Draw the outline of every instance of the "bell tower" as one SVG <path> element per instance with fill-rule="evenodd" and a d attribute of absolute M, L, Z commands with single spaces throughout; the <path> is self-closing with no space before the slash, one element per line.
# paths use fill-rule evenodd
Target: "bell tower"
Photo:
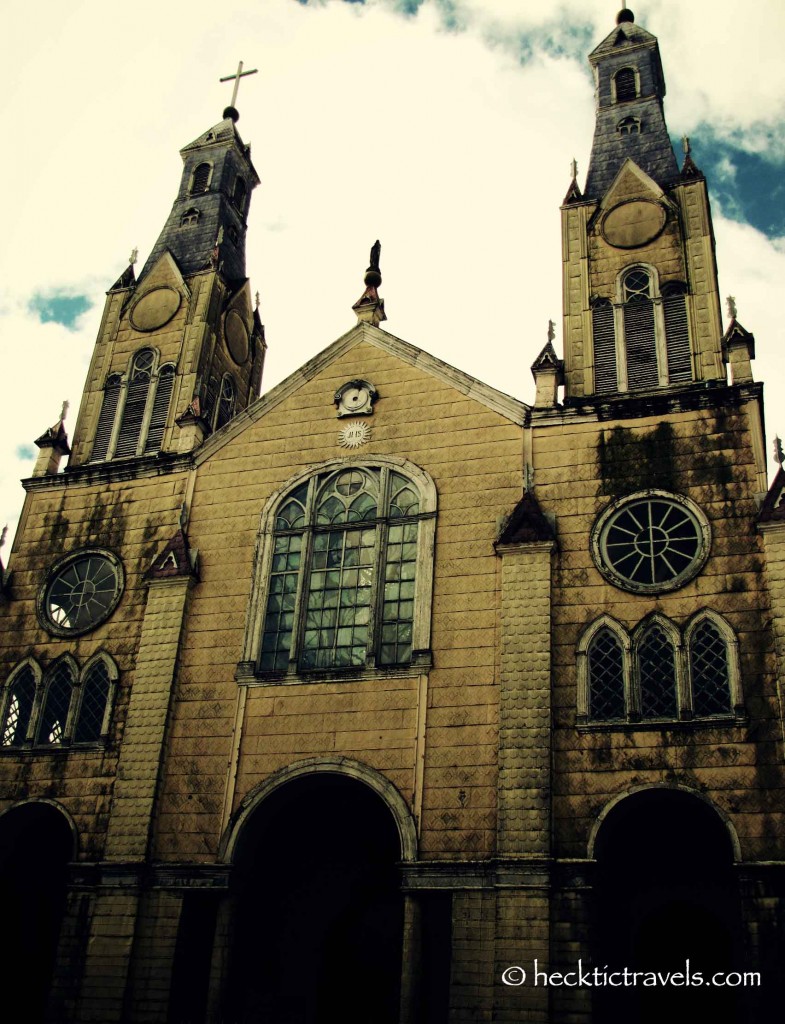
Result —
<path fill-rule="evenodd" d="M 585 190 L 580 191 L 575 174 L 563 205 L 564 324 L 566 402 L 583 404 L 587 399 L 606 401 L 613 396 L 686 388 L 696 382 L 726 384 L 721 317 L 710 206 L 704 177 L 694 164 L 685 138 L 685 160 L 679 170 L 663 115 L 665 85 L 657 39 L 635 23 L 633 13 L 626 8 L 619 13 L 615 30 L 589 55 L 595 78 L 596 126 Z"/>
<path fill-rule="evenodd" d="M 69 467 L 189 452 L 259 395 L 266 346 L 257 303 L 253 303 L 245 270 L 245 240 L 251 193 L 260 182 L 247 146 L 235 126 L 240 115 L 232 105 L 226 109 L 222 120 L 181 150 L 183 166 L 179 190 L 164 228 L 137 278 L 133 267 L 137 256 L 109 291 L 75 429 Z"/>

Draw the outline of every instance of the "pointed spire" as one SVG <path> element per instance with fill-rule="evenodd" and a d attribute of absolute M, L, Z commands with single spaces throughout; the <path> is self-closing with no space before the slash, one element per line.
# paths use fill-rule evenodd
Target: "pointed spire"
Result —
<path fill-rule="evenodd" d="M 41 450 L 33 471 L 33 476 L 48 475 L 57 473 L 61 459 L 64 455 L 68 455 L 71 451 L 68 441 L 68 437 L 64 427 L 64 423 L 70 403 L 66 400 L 62 404 L 61 412 L 57 422 L 33 442 Z"/>
<path fill-rule="evenodd" d="M 691 155 L 691 142 L 688 136 L 684 135 L 682 139 L 682 145 L 685 157 L 680 173 L 681 179 L 692 179 L 702 177 L 702 174 L 694 162 Z"/>
<path fill-rule="evenodd" d="M 381 245 L 378 238 L 371 249 L 369 266 L 366 271 L 364 281 L 366 288 L 359 300 L 352 307 L 357 316 L 358 322 L 370 323 L 377 327 L 381 322 L 387 319 L 384 309 L 384 300 L 379 297 L 377 288 L 382 282 L 379 263 L 380 259 Z"/>
<path fill-rule="evenodd" d="M 567 205 L 573 202 L 581 201 L 583 197 L 577 182 L 578 167 L 576 159 L 571 160 L 571 183 L 563 201 L 562 205 Z"/>
<path fill-rule="evenodd" d="M 732 296 L 727 296 L 727 308 L 730 321 L 721 341 L 724 362 L 730 363 L 732 383 L 747 383 L 753 380 L 751 362 L 755 357 L 755 339 L 753 334 L 745 329 L 738 321 L 736 299 Z"/>
<path fill-rule="evenodd" d="M 782 441 L 778 435 L 775 435 L 773 442 L 773 457 L 775 461 L 781 468 L 785 462 L 785 453 L 783 449 Z"/>

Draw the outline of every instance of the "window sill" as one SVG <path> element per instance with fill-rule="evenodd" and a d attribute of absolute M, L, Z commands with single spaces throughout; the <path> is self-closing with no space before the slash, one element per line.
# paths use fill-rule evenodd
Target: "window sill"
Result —
<path fill-rule="evenodd" d="M 235 678 L 240 685 L 300 685 L 312 683 L 353 681 L 358 680 L 409 677 L 420 675 L 432 667 L 431 651 L 420 651 L 415 653 L 410 663 L 403 665 L 371 666 L 304 670 L 293 668 L 285 672 L 263 672 L 252 662 L 240 662 L 237 667 Z"/>
<path fill-rule="evenodd" d="M 690 731 L 697 729 L 737 727 L 745 727 L 750 723 L 746 713 L 724 714 L 726 715 L 686 719 L 651 719 L 632 721 L 591 722 L 585 721 L 576 723 L 576 728 L 579 733 L 590 733 L 648 731 L 676 730 L 683 731 Z"/>
<path fill-rule="evenodd" d="M 19 754 L 34 755 L 48 754 L 63 757 L 73 752 L 96 753 L 105 753 L 108 743 L 102 738 L 101 740 L 86 743 L 36 744 L 28 743 L 17 745 L 0 746 L 0 756 L 21 755 Z"/>

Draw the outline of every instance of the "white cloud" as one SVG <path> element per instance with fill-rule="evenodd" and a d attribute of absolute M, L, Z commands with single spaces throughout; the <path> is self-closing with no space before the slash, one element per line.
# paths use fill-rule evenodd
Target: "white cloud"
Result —
<path fill-rule="evenodd" d="M 175 198 L 181 164 L 176 151 L 218 120 L 231 91 L 216 81 L 243 60 L 260 71 L 240 86 L 241 129 L 262 178 L 250 216 L 248 268 L 253 290 L 260 289 L 270 349 L 265 384 L 268 388 L 351 326 L 370 244 L 380 237 L 389 330 L 524 400 L 533 396 L 529 366 L 544 342 L 549 317 L 559 322 L 561 279 L 559 205 L 569 183 L 569 161 L 576 156 L 584 176 L 593 132 L 593 97 L 586 61 L 546 52 L 540 44 L 544 25 L 566 41 L 589 24 L 595 46 L 614 26 L 606 0 L 570 1 L 559 5 L 455 0 L 462 31 L 447 31 L 441 7 L 427 0 L 415 16 L 404 17 L 386 0 L 362 6 L 335 2 L 306 7 L 290 0 L 261 3 L 139 0 L 126 18 L 98 0 L 70 4 L 44 0 L 33 17 L 18 4 L 4 13 L 5 38 L 12 43 L 0 67 L 0 93 L 8 148 L 0 172 L 4 244 L 0 259 L 0 322 L 4 379 L 16 382 L 0 408 L 0 517 L 13 519 L 22 503 L 17 478 L 30 470 L 12 454 L 54 422 L 62 397 L 72 398 L 71 429 L 101 312 L 102 293 L 119 276 L 134 245 L 145 260 Z M 751 147 L 762 131 L 780 137 L 785 73 L 779 58 L 784 16 L 771 0 L 756 7 L 756 22 L 767 30 L 735 39 L 732 62 L 724 35 L 739 9 L 726 0 L 707 6 L 651 0 L 641 22 L 659 35 L 668 83 L 666 113 L 673 133 L 689 133 L 703 119 Z M 759 367 L 769 373 L 769 409 L 785 405 L 783 365 L 773 355 L 785 350 L 771 292 L 785 276 L 784 249 L 745 226 L 717 220 L 718 257 L 723 285 L 737 296 L 742 322 L 758 335 Z M 97 303 L 74 332 L 39 323 L 26 309 L 32 293 L 55 287 L 90 295 Z M 522 67 L 517 46 L 520 32 L 527 32 L 532 55 Z"/>

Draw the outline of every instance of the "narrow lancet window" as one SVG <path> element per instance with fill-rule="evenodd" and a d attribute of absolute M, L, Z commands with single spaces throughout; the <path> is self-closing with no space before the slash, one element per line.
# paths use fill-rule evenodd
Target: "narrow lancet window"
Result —
<path fill-rule="evenodd" d="M 644 719 L 659 718 L 675 719 L 677 715 L 675 650 L 673 644 L 663 628 L 657 624 L 648 629 L 638 649 L 638 658 L 640 678 L 640 690 L 641 714 Z"/>
<path fill-rule="evenodd" d="M 593 721 L 607 721 L 623 719 L 625 715 L 625 694 L 623 652 L 619 640 L 609 628 L 605 627 L 598 631 L 592 640 L 588 650 L 589 692 L 589 719 Z"/>

